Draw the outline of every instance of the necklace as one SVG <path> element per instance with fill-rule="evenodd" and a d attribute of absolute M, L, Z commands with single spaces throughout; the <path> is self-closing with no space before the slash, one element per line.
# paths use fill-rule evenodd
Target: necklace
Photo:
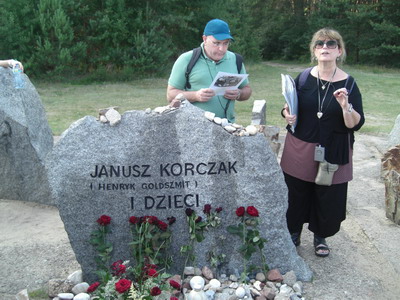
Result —
<path fill-rule="evenodd" d="M 333 78 L 336 72 L 337 68 L 336 67 L 329 81 L 327 81 L 325 85 L 324 85 L 320 79 L 319 74 L 319 70 L 317 73 L 317 84 L 318 102 L 318 109 L 317 116 L 320 120 L 323 115 L 322 109 L 330 86 Z M 325 90 L 326 86 L 327 88 L 321 102 L 321 98 L 319 89 L 319 85 L 321 82 L 321 86 L 322 90 Z M 333 95 L 333 93 L 331 98 L 332 100 Z M 330 102 L 331 101 L 329 101 L 328 106 Z"/>
<path fill-rule="evenodd" d="M 317 71 L 318 79 L 318 80 L 321 84 L 322 91 L 323 90 L 325 90 L 326 86 L 330 84 L 336 72 L 337 68 L 336 67 L 329 81 L 327 81 L 324 85 L 321 79 L 320 78 L 319 74 L 319 70 Z"/>

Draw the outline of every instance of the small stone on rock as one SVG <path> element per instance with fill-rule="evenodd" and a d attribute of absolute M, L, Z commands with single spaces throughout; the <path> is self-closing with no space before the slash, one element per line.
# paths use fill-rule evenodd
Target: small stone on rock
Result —
<path fill-rule="evenodd" d="M 71 282 L 71 283 L 75 285 L 84 281 L 83 280 L 82 270 L 78 270 L 70 274 L 67 278 L 67 280 Z"/>

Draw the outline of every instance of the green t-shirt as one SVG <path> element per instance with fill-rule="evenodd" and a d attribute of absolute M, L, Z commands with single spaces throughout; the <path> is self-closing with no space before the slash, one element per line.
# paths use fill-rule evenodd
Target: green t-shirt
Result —
<path fill-rule="evenodd" d="M 191 87 L 188 91 L 196 91 L 204 88 L 208 88 L 211 84 L 218 72 L 238 73 L 236 63 L 236 55 L 232 52 L 228 51 L 222 59 L 217 63 L 206 56 L 202 45 L 201 44 L 203 55 L 201 55 L 190 73 L 189 80 Z M 215 113 L 217 117 L 226 118 L 231 122 L 235 122 L 235 116 L 234 109 L 236 101 L 229 100 L 221 96 L 215 96 L 207 102 L 193 102 L 192 104 L 204 110 Z M 185 74 L 187 66 L 192 56 L 193 51 L 192 50 L 182 54 L 176 61 L 172 69 L 168 82 L 169 85 L 181 90 L 185 90 L 186 79 Z M 247 74 L 244 65 L 242 65 L 241 74 Z M 248 78 L 239 86 L 242 87 L 248 84 Z"/>

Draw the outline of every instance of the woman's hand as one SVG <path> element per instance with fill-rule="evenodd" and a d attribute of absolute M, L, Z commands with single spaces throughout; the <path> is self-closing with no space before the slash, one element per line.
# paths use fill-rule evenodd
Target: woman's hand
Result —
<path fill-rule="evenodd" d="M 296 123 L 297 117 L 296 115 L 291 115 L 289 112 L 288 106 L 286 105 L 285 104 L 284 108 L 281 113 L 284 117 L 286 121 L 289 125 L 292 125 Z"/>
<path fill-rule="evenodd" d="M 340 105 L 342 109 L 345 126 L 349 128 L 352 128 L 358 124 L 361 118 L 360 114 L 358 113 L 348 101 L 348 92 L 346 88 L 342 88 L 337 90 L 333 93 L 333 94 Z"/>
<path fill-rule="evenodd" d="M 348 92 L 346 88 L 341 88 L 337 90 L 333 92 L 333 94 L 336 99 L 343 110 L 348 110 Z"/>

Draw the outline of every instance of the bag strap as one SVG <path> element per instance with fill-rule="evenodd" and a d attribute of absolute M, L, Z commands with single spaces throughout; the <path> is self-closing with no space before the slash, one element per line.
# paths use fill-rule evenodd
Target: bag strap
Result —
<path fill-rule="evenodd" d="M 202 47 L 198 47 L 193 49 L 192 57 L 191 58 L 187 66 L 185 74 L 186 80 L 185 88 L 186 90 L 191 88 L 191 85 L 189 81 L 189 76 L 194 66 L 197 62 L 199 58 L 202 53 Z M 240 54 L 234 53 L 236 57 L 236 64 L 238 72 L 238 74 L 240 74 L 242 67 L 243 62 L 243 58 Z"/>
<path fill-rule="evenodd" d="M 346 80 L 345 85 L 346 89 L 349 81 L 350 83 L 352 79 L 352 82 L 350 88 L 351 89 L 347 89 L 348 91 L 348 95 L 350 95 L 353 89 L 355 83 L 355 79 L 351 76 L 350 77 L 350 74 Z"/>

